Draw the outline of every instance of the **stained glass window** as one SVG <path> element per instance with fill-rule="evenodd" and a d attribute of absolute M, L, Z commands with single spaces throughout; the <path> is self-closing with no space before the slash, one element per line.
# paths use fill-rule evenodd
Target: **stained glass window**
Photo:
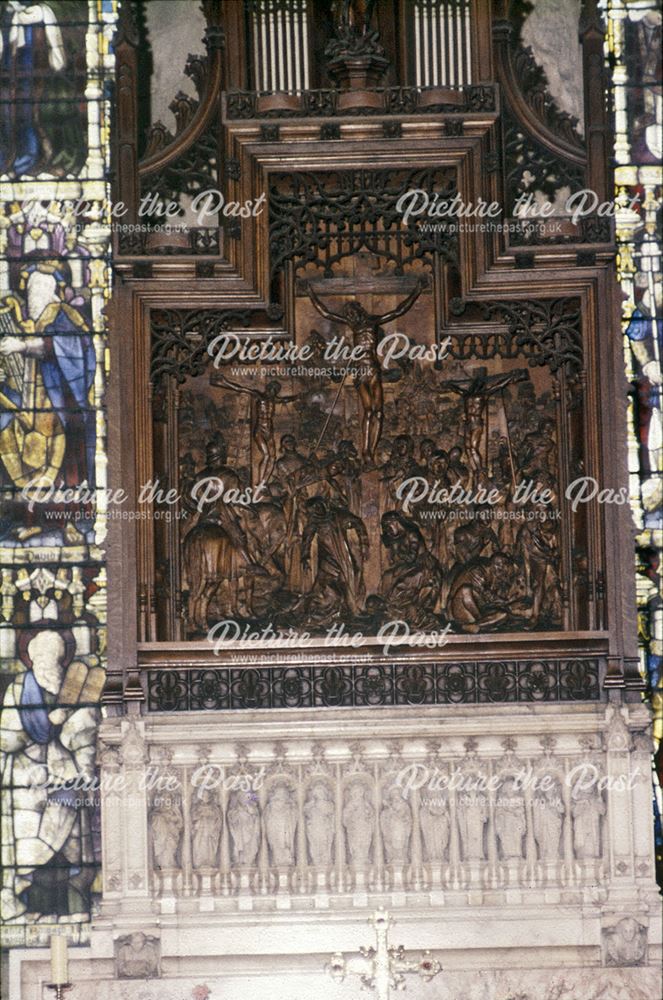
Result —
<path fill-rule="evenodd" d="M 661 562 L 663 543 L 663 421 L 661 401 L 661 351 L 663 344 L 663 288 L 661 280 L 661 218 L 663 211 L 661 168 L 663 129 L 663 99 L 661 53 L 661 11 L 657 0 L 607 0 L 608 56 L 613 69 L 613 95 L 615 128 L 616 196 L 623 209 L 617 215 L 618 268 L 623 294 L 622 308 L 626 370 L 630 385 L 629 422 L 629 465 L 632 506 L 637 530 L 637 600 L 642 668 L 655 716 L 654 732 L 657 749 L 658 774 L 654 774 L 658 872 L 663 875 L 663 832 L 661 828 L 661 769 L 663 765 L 663 683 L 661 673 L 663 653 L 663 610 Z"/>
<path fill-rule="evenodd" d="M 94 793 L 95 741 L 104 671 L 105 635 L 104 504 L 99 499 L 106 482 L 104 395 L 107 372 L 106 326 L 103 311 L 110 290 L 108 151 L 112 49 L 116 3 L 106 0 L 51 0 L 47 3 L 0 2 L 0 567 L 0 641 L 2 809 L 2 916 L 7 944 L 38 944 L 48 939 L 50 924 L 60 921 L 83 928 L 91 913 L 99 867 L 98 811 Z"/>

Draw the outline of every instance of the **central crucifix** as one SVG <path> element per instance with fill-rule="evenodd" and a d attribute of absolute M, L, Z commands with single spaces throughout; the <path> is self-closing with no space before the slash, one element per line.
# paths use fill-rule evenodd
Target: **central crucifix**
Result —
<path fill-rule="evenodd" d="M 405 981 L 403 973 L 416 973 L 425 981 L 429 981 L 441 971 L 441 964 L 432 957 L 430 951 L 424 951 L 419 960 L 406 960 L 403 945 L 389 947 L 388 933 L 391 922 L 390 914 L 383 909 L 378 909 L 374 914 L 370 921 L 375 927 L 377 947 L 359 947 L 361 958 L 348 960 L 340 953 L 333 954 L 326 969 L 335 981 L 342 982 L 348 973 L 360 976 L 362 987 L 371 990 L 376 994 L 377 1000 L 389 1000 L 392 990 L 405 990 Z"/>
<path fill-rule="evenodd" d="M 374 467 L 377 447 L 381 436 L 383 420 L 383 405 L 382 368 L 378 353 L 378 346 L 385 333 L 381 327 L 404 315 L 412 307 L 422 291 L 423 285 L 420 280 L 410 294 L 392 310 L 381 315 L 369 313 L 360 303 L 353 301 L 346 303 L 341 313 L 332 312 L 319 298 L 309 284 L 308 292 L 313 305 L 323 317 L 335 323 L 347 326 L 352 331 L 353 348 L 359 348 L 361 353 L 357 364 L 361 367 L 355 381 L 362 407 L 362 455 L 367 467 Z"/>

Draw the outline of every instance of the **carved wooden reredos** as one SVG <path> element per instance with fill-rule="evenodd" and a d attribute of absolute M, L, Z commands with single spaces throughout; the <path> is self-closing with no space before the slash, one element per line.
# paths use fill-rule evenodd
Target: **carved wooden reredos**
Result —
<path fill-rule="evenodd" d="M 565 495 L 569 483 L 586 475 L 615 490 L 623 481 L 623 399 L 610 219 L 595 214 L 575 221 L 562 214 L 526 221 L 514 215 L 524 196 L 559 206 L 569 195 L 590 187 L 601 202 L 609 198 L 608 129 L 602 102 L 602 28 L 593 2 L 586 3 L 581 25 L 587 129 L 554 104 L 543 71 L 519 39 L 527 4 L 473 0 L 380 0 L 376 3 L 331 3 L 324 0 L 206 1 L 205 53 L 182 58 L 199 96 L 173 95 L 176 135 L 159 123 L 139 135 L 140 22 L 124 2 L 118 44 L 115 195 L 128 209 L 116 234 L 113 379 L 109 408 L 112 441 L 111 481 L 129 490 L 142 519 L 111 523 L 112 635 L 107 700 L 144 699 L 154 709 L 600 698 L 604 687 L 638 687 L 631 610 L 628 514 L 617 504 L 580 503 L 575 511 Z M 258 631 L 295 629 L 321 641 L 333 623 L 374 638 L 387 621 L 404 620 L 413 633 L 447 633 L 445 644 L 384 650 L 384 642 L 367 642 L 358 652 L 344 646 L 265 651 L 244 665 L 229 653 L 215 655 L 206 631 L 223 618 Z M 412 477 L 500 493 L 500 516 L 482 517 L 481 506 L 449 507 L 443 519 L 433 498 L 404 507 L 398 484 Z M 215 361 L 207 349 L 227 332 L 243 343 L 306 346 L 306 359 Z M 499 217 L 441 218 L 403 213 L 412 188 L 439 200 L 501 205 Z M 202 479 L 216 476 L 229 488 L 263 492 L 250 506 L 208 502 L 199 511 L 189 498 Z M 156 195 L 182 209 L 174 231 L 145 216 L 146 196 Z M 211 188 L 249 211 L 200 215 L 201 193 Z M 420 346 L 406 358 L 376 358 L 371 345 L 394 333 L 390 343 Z M 142 484 L 157 481 L 183 498 L 170 507 L 139 496 Z M 328 353 L 332 338 L 368 348 L 363 361 L 348 363 Z M 531 494 L 518 505 L 513 490 L 524 481 L 549 494 L 547 505 Z"/>

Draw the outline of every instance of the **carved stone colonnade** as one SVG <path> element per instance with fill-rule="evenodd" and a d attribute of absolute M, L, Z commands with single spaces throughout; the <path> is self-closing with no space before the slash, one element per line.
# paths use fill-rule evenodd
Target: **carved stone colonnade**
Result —
<path fill-rule="evenodd" d="M 322 718 L 306 711 L 269 713 L 199 713 L 108 718 L 102 725 L 100 755 L 103 796 L 103 903 L 92 929 L 91 947 L 71 954 L 71 1000 L 83 1000 L 93 987 L 98 1000 L 188 998 L 196 985 L 209 987 L 211 996 L 343 999 L 353 996 L 353 983 L 334 984 L 323 971 L 331 952 L 353 953 L 372 940 L 366 914 L 379 906 L 387 906 L 397 920 L 392 940 L 412 952 L 428 947 L 445 969 L 432 983 L 408 983 L 410 997 L 435 1000 L 566 996 L 591 1000 L 610 983 L 610 998 L 655 996 L 660 952 L 659 902 L 653 885 L 647 712 L 642 706 L 576 703 L 561 716 L 554 705 L 512 706 L 508 718 L 499 706 L 430 706 L 411 712 L 386 708 L 375 710 L 331 710 Z M 26 1000 L 39 997 L 49 969 L 34 960 L 14 967 Z"/>

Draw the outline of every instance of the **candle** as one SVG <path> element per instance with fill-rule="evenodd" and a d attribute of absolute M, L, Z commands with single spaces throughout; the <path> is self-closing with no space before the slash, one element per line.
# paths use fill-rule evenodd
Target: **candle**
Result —
<path fill-rule="evenodd" d="M 63 985 L 68 983 L 68 963 L 67 940 L 64 936 L 52 935 L 50 939 L 51 957 L 51 973 L 52 985 Z"/>

